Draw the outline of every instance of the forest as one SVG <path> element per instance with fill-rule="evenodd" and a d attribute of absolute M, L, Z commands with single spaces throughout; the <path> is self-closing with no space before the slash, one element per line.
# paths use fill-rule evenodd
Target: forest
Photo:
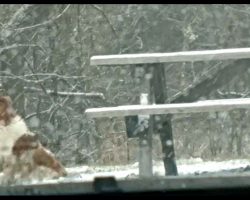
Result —
<path fill-rule="evenodd" d="M 91 165 L 99 164 L 104 165 L 126 164 L 135 162 L 138 157 L 138 140 L 134 138 L 127 138 L 125 118 L 108 118 L 90 119 L 86 117 L 85 110 L 89 108 L 138 104 L 138 94 L 146 92 L 144 78 L 145 72 L 143 67 L 119 66 L 108 67 L 94 66 L 90 65 L 90 57 L 98 55 L 108 55 L 146 53 L 157 53 L 250 47 L 250 6 L 243 4 L 147 4 L 126 4 L 122 5 L 114 4 L 42 4 L 1 4 L 0 9 L 0 95 L 9 95 L 12 99 L 17 112 L 24 118 L 31 130 L 38 134 L 43 144 L 54 152 L 59 159 L 68 167 L 86 164 Z M 249 111 L 244 109 L 231 111 L 189 114 L 179 114 L 172 117 L 172 125 L 176 159 L 201 158 L 205 160 L 224 160 L 236 158 L 247 158 L 250 152 Z M 250 96 L 249 88 L 250 74 L 248 59 L 237 60 L 171 63 L 165 64 L 167 98 L 165 102 L 176 103 L 215 99 L 245 98 Z M 155 134 L 153 144 L 153 160 L 161 160 L 161 143 L 157 134 Z"/>

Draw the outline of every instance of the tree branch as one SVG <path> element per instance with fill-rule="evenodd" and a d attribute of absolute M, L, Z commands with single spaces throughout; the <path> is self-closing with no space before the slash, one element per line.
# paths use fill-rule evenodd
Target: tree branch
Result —
<path fill-rule="evenodd" d="M 98 98 L 105 99 L 104 95 L 102 94 L 104 93 L 98 93 L 92 92 L 88 93 L 76 92 L 64 92 L 60 91 L 56 93 L 54 91 L 50 90 L 46 90 L 47 94 L 53 95 L 64 96 L 82 96 L 88 98 Z M 42 92 L 42 90 L 40 89 L 35 88 L 31 87 L 24 87 L 24 89 L 28 92 Z"/>
<path fill-rule="evenodd" d="M 16 21 L 20 20 L 20 18 L 22 18 L 24 14 L 24 12 L 26 12 L 29 8 L 33 6 L 33 5 L 26 4 L 24 5 L 18 9 L 12 17 L 8 22 L 8 23 L 3 25 L 2 28 L 1 35 L 4 39 L 5 38 L 11 35 L 12 33 L 13 32 L 9 29 L 11 29 L 10 27 L 14 25 L 15 23 L 16 25 Z"/>
<path fill-rule="evenodd" d="M 109 19 L 103 10 L 99 7 L 95 5 L 89 5 L 91 6 L 95 9 L 99 11 L 105 19 L 110 27 L 112 32 L 118 40 L 118 37 L 119 39 L 118 35 L 115 30 Z"/>
<path fill-rule="evenodd" d="M 35 28 L 37 27 L 46 25 L 51 23 L 58 19 L 69 9 L 70 5 L 71 4 L 67 5 L 65 9 L 58 15 L 57 16 L 50 19 L 42 23 L 26 27 L 14 29 L 16 31 L 23 31 L 29 29 Z"/>
<path fill-rule="evenodd" d="M 14 48 L 23 47 L 37 47 L 37 45 L 33 44 L 14 44 L 12 45 L 0 48 L 0 54 L 4 51 L 9 50 Z"/>
<path fill-rule="evenodd" d="M 0 79 L 2 77 L 12 79 L 18 79 L 28 83 L 38 83 L 43 82 L 51 78 L 52 77 L 56 77 L 60 79 L 82 79 L 86 80 L 86 77 L 84 76 L 68 76 L 62 75 L 51 73 L 40 73 L 28 74 L 20 76 L 14 74 L 6 71 L 0 71 L 0 74 L 4 74 L 2 75 L 0 75 Z M 37 76 L 45 77 L 40 79 L 35 80 L 26 78 L 27 77 L 39 77 Z"/>

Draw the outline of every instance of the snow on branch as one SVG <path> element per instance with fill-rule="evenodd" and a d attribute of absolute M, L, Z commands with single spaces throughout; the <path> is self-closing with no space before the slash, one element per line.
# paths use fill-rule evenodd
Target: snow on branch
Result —
<path fill-rule="evenodd" d="M 152 63 L 156 63 L 179 62 L 184 62 L 205 61 L 220 60 L 237 59 L 250 58 L 250 48 L 236 48 L 234 49 L 228 49 L 212 50 L 190 51 L 177 52 L 165 53 L 156 53 L 134 54 L 109 55 L 93 56 L 90 61 L 91 65 L 120 65 L 135 64 Z"/>
<path fill-rule="evenodd" d="M 31 7 L 34 6 L 29 4 L 25 4 L 19 8 L 7 23 L 2 26 L 1 29 L 0 35 L 4 38 L 8 37 L 9 36 L 13 33 L 11 30 L 11 29 L 15 24 L 16 26 L 17 21 L 18 21 L 24 17 L 24 13 Z"/>
<path fill-rule="evenodd" d="M 61 91 L 55 92 L 51 90 L 46 90 L 47 95 L 48 94 L 62 96 L 81 96 L 89 98 L 98 98 L 105 99 L 104 95 L 102 94 L 104 93 L 98 93 L 92 92 L 88 93 L 74 92 L 65 92 Z M 28 92 L 43 92 L 43 90 L 31 87 L 24 87 L 24 89 Z"/>
<path fill-rule="evenodd" d="M 0 71 L 0 78 L 2 77 L 12 79 L 18 79 L 27 82 L 38 83 L 43 82 L 53 77 L 55 77 L 59 79 L 81 79 L 88 80 L 91 79 L 87 77 L 82 75 L 80 76 L 70 76 L 62 75 L 54 73 L 36 73 L 21 75 L 16 75 L 8 71 Z M 43 77 L 43 78 L 35 80 L 30 78 L 34 78 L 32 77 Z"/>
<path fill-rule="evenodd" d="M 226 111 L 234 109 L 250 109 L 250 98 L 239 98 L 237 99 L 215 100 L 210 100 L 200 101 L 192 103 L 167 104 L 147 105 L 133 105 L 113 107 L 94 108 L 86 109 L 85 112 L 88 117 L 98 118 L 99 117 L 114 117 L 123 116 L 146 115 L 150 115 L 167 114 L 188 113 L 209 112 L 222 111 Z"/>
<path fill-rule="evenodd" d="M 70 5 L 71 4 L 67 5 L 65 9 L 58 15 L 54 17 L 53 17 L 50 19 L 46 21 L 45 21 L 42 23 L 30 26 L 19 28 L 13 30 L 17 31 L 21 31 L 34 28 L 45 25 L 52 23 L 56 20 L 58 19 L 69 9 Z"/>
<path fill-rule="evenodd" d="M 91 6 L 100 12 L 104 18 L 107 22 L 112 31 L 112 33 L 116 36 L 114 37 L 119 38 L 117 33 L 116 32 L 115 28 L 114 27 L 111 23 L 108 17 L 105 13 L 100 7 L 96 5 L 91 5 L 90 3 L 90 7 Z"/>
<path fill-rule="evenodd" d="M 20 17 L 21 19 L 23 15 L 25 11 L 26 11 L 32 6 L 34 6 L 29 4 L 25 4 L 19 8 L 8 22 L 8 23 L 5 24 L 3 28 L 8 28 L 14 25 L 15 23 L 16 25 L 16 21 L 20 20 Z"/>
<path fill-rule="evenodd" d="M 249 96 L 250 93 L 248 92 L 241 93 L 232 91 L 230 92 L 223 92 L 219 90 L 217 90 L 217 93 L 223 97 L 228 97 L 232 96 L 230 97 L 244 98 L 248 96 Z"/>
<path fill-rule="evenodd" d="M 38 45 L 32 44 L 14 44 L 12 45 L 0 48 L 0 54 L 4 51 L 11 49 L 17 48 L 20 47 L 35 47 Z"/>

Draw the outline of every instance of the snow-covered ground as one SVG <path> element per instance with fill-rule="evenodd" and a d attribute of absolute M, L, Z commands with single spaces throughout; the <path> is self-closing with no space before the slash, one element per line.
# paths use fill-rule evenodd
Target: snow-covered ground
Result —
<path fill-rule="evenodd" d="M 138 162 L 133 164 L 124 166 L 82 166 L 67 168 L 68 176 L 53 180 L 47 180 L 39 181 L 33 180 L 31 184 L 61 183 L 64 182 L 76 182 L 93 181 L 95 177 L 106 176 L 113 176 L 119 180 L 124 179 L 134 178 L 138 178 L 139 171 L 138 168 Z M 250 167 L 250 160 L 244 159 L 233 160 L 223 161 L 204 161 L 198 158 L 199 159 L 194 159 L 178 160 L 177 162 L 178 172 L 180 176 L 185 175 L 190 175 L 206 173 L 212 173 L 224 171 L 230 172 L 230 170 L 243 169 L 243 170 L 237 172 L 243 173 L 244 169 L 248 169 L 246 173 L 250 173 L 249 165 Z M 153 163 L 153 172 L 155 176 L 164 176 L 165 171 L 164 170 L 163 162 L 158 161 Z M 25 182 L 21 184 L 26 184 Z"/>

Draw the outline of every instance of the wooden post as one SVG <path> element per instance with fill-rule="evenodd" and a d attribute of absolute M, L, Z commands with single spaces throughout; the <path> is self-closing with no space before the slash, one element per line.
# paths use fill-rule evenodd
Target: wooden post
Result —
<path fill-rule="evenodd" d="M 152 164 L 152 132 L 149 127 L 150 116 L 148 115 L 139 115 L 138 118 L 139 124 L 142 119 L 145 123 L 147 120 L 148 124 L 148 126 L 146 123 L 147 128 L 145 128 L 143 132 L 140 132 L 139 137 L 139 176 L 142 177 L 150 177 L 153 175 Z M 140 104 L 145 105 L 149 104 L 149 99 L 148 94 L 142 93 L 140 96 Z"/>
<path fill-rule="evenodd" d="M 156 116 L 154 117 L 154 124 L 159 132 L 160 134 L 160 138 L 162 145 L 163 159 L 165 170 L 165 175 L 178 175 L 178 173 L 175 159 L 175 155 L 173 139 L 172 133 L 171 116 L 169 113 L 168 115 L 164 115 Z M 158 104 L 164 104 L 167 98 L 165 73 L 163 64 L 156 64 L 159 66 L 155 66 L 152 70 L 153 72 L 153 76 L 151 80 L 151 93 L 153 94 L 155 103 Z M 157 117 L 157 121 L 155 118 L 156 117 Z"/>

